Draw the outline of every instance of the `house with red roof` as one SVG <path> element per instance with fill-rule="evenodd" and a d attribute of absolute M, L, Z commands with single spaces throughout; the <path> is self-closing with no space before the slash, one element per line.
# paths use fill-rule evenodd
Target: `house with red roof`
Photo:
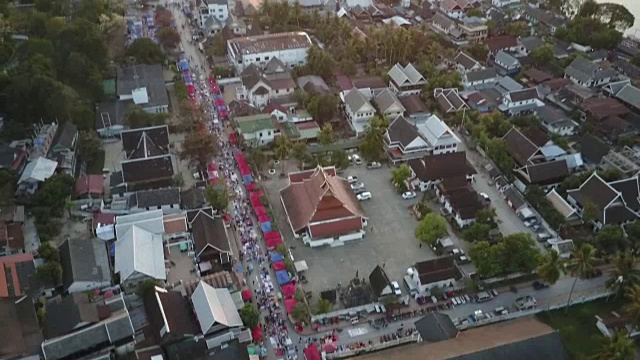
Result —
<path fill-rule="evenodd" d="M 281 199 L 290 226 L 295 236 L 302 239 L 304 243 L 314 247 L 339 243 L 363 238 L 368 219 L 346 179 L 336 175 L 335 167 L 318 167 L 312 170 L 289 173 L 289 184 L 280 191 Z"/>

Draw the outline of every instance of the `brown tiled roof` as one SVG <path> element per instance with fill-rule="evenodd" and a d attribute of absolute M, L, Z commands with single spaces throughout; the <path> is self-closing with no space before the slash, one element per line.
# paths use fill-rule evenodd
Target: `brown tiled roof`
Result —
<path fill-rule="evenodd" d="M 550 74 L 535 68 L 532 68 L 526 71 L 525 72 L 525 76 L 532 82 L 536 84 L 539 84 L 552 79 L 554 77 Z"/>
<path fill-rule="evenodd" d="M 296 86 L 295 81 L 291 78 L 287 79 L 284 79 L 270 80 L 270 84 L 272 89 L 294 89 Z"/>
<path fill-rule="evenodd" d="M 461 278 L 462 276 L 459 270 L 456 266 L 452 256 L 448 256 L 446 257 L 442 257 L 431 260 L 420 262 L 415 265 L 420 281 L 424 285 L 453 278 L 457 280 Z"/>
<path fill-rule="evenodd" d="M 412 94 L 411 95 L 400 97 L 399 99 L 402 104 L 405 108 L 408 114 L 423 113 L 428 113 L 429 111 L 426 105 L 421 99 L 419 94 Z"/>
<path fill-rule="evenodd" d="M 238 54 L 245 55 L 266 52 L 281 51 L 290 49 L 307 48 L 312 45 L 310 40 L 307 34 L 303 32 L 286 32 L 284 33 L 279 33 L 263 35 L 251 36 L 241 38 L 231 39 L 229 46 Z"/>
<path fill-rule="evenodd" d="M 281 190 L 281 197 L 292 227 L 294 231 L 298 231 L 309 225 L 310 222 L 315 222 L 354 216 L 364 217 L 364 212 L 351 189 L 346 179 L 336 176 L 332 176 L 319 166 L 310 177 L 299 182 L 291 182 L 288 186 Z"/>
<path fill-rule="evenodd" d="M 612 115 L 614 116 L 609 116 L 601 120 L 597 129 L 604 134 L 609 137 L 614 137 L 618 135 L 622 134 L 633 127 L 629 122 L 616 115 Z"/>
<path fill-rule="evenodd" d="M 221 217 L 211 216 L 207 213 L 203 211 L 200 211 L 191 222 L 191 225 L 196 251 L 198 255 L 208 247 L 214 247 L 217 251 L 230 253 L 231 250 L 224 220 Z"/>
<path fill-rule="evenodd" d="M 522 134 L 528 138 L 533 143 L 538 146 L 544 146 L 549 140 L 549 136 L 538 127 L 528 127 L 521 130 Z"/>
<path fill-rule="evenodd" d="M 168 334 L 181 338 L 184 336 L 194 335 L 198 333 L 198 329 L 195 322 L 195 318 L 188 301 L 177 291 L 170 291 L 156 288 L 156 290 L 144 298 L 144 305 L 149 321 L 159 336 L 161 330 L 165 325 L 165 319 L 168 326 Z"/>
<path fill-rule="evenodd" d="M 126 158 L 129 159 L 143 158 L 158 155 L 167 154 L 169 150 L 169 133 L 167 125 L 164 125 L 128 130 L 121 132 L 122 145 Z"/>
<path fill-rule="evenodd" d="M 446 197 L 453 210 L 453 212 L 458 214 L 463 220 L 476 218 L 475 217 L 478 211 L 484 208 L 484 206 L 478 196 L 477 192 L 470 188 L 463 188 L 456 191 L 453 191 Z"/>
<path fill-rule="evenodd" d="M 288 174 L 289 182 L 294 183 L 302 182 L 303 180 L 311 178 L 311 176 L 315 174 L 316 169 L 311 169 L 304 171 L 292 172 Z M 336 176 L 336 169 L 332 165 L 328 167 L 324 167 L 324 171 L 330 176 Z"/>
<path fill-rule="evenodd" d="M 423 159 L 416 159 L 408 161 L 409 166 L 421 181 L 430 181 L 439 180 L 475 174 L 476 170 L 469 164 L 466 158 L 466 154 L 464 151 L 445 154 L 425 156 Z"/>
<path fill-rule="evenodd" d="M 186 219 L 185 215 L 181 214 L 173 214 L 169 215 L 165 215 L 163 218 L 163 222 L 165 231 L 165 234 L 171 234 L 182 233 L 187 231 Z"/>
<path fill-rule="evenodd" d="M 524 166 L 527 162 L 539 149 L 546 141 L 542 142 L 545 136 L 543 132 L 541 137 L 538 132 L 534 130 L 527 130 L 527 134 L 525 136 L 524 130 L 520 130 L 514 127 L 503 137 L 509 153 L 519 165 Z"/>
<path fill-rule="evenodd" d="M 465 176 L 461 176 L 459 177 L 449 178 L 441 181 L 438 185 L 440 191 L 445 194 L 452 193 L 456 191 L 461 189 L 465 189 L 469 188 L 469 183 Z"/>
<path fill-rule="evenodd" d="M 404 147 L 408 146 L 410 143 L 420 136 L 416 128 L 408 121 L 404 117 L 400 116 L 389 125 L 387 130 L 387 134 L 389 139 L 392 143 L 397 142 Z"/>
<path fill-rule="evenodd" d="M 506 35 L 495 37 L 485 39 L 485 44 L 491 52 L 494 52 L 512 47 L 517 47 L 517 40 L 514 36 Z"/>
<path fill-rule="evenodd" d="M 615 181 L 608 184 L 620 192 L 625 203 L 629 208 L 635 211 L 640 211 L 640 181 L 638 176 L 635 177 L 617 181 Z"/>
<path fill-rule="evenodd" d="M 173 178 L 174 172 L 171 155 L 165 155 L 156 157 L 123 162 L 121 164 L 122 168 L 123 180 L 128 183 L 131 182 L 144 182 Z"/>
<path fill-rule="evenodd" d="M 11 223 L 6 225 L 7 237 L 7 243 L 10 248 L 15 250 L 24 248 L 24 236 L 22 224 L 16 223 Z"/>
<path fill-rule="evenodd" d="M 352 79 L 353 86 L 359 89 L 367 88 L 376 89 L 386 88 L 387 86 L 383 80 L 383 79 L 377 76 L 369 76 L 365 77 L 361 77 Z"/>
<path fill-rule="evenodd" d="M 600 120 L 609 116 L 617 115 L 618 116 L 624 115 L 630 112 L 628 108 L 623 104 L 617 100 L 613 98 L 596 98 L 586 100 L 581 106 L 588 114 L 592 116 L 598 120 Z"/>
<path fill-rule="evenodd" d="M 558 182 L 569 175 L 569 170 L 565 159 L 560 159 L 560 160 L 541 163 L 527 166 L 527 170 L 529 177 L 531 183 L 544 185 Z"/>
<path fill-rule="evenodd" d="M 20 269 L 24 263 L 25 265 L 25 273 L 33 273 L 35 269 L 33 255 L 29 253 L 18 254 L 0 257 L 0 298 L 18 296 L 24 295 L 25 291 L 24 290 L 30 285 L 27 278 L 20 278 L 23 274 Z"/>
<path fill-rule="evenodd" d="M 561 78 L 557 78 L 549 80 L 548 80 L 541 83 L 545 86 L 549 87 L 550 90 L 554 91 L 563 87 L 571 83 L 571 79 Z"/>
<path fill-rule="evenodd" d="M 604 208 L 619 196 L 619 193 L 605 182 L 604 180 L 594 173 L 595 174 L 590 177 L 578 189 L 568 190 L 567 193 L 579 203 L 583 208 L 588 203 L 592 203 L 598 210 L 598 219 L 603 222 L 604 218 Z"/>
<path fill-rule="evenodd" d="M 352 89 L 353 88 L 353 84 L 351 80 L 348 76 L 341 74 L 339 74 L 335 76 L 335 81 L 336 85 L 340 88 L 341 91 L 347 91 Z"/>

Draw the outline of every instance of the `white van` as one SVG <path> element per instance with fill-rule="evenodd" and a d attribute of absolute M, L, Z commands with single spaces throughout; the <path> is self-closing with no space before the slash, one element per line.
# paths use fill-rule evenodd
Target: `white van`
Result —
<path fill-rule="evenodd" d="M 371 192 L 367 191 L 356 195 L 358 201 L 363 201 L 368 200 L 372 198 L 372 196 Z"/>
<path fill-rule="evenodd" d="M 492 297 L 488 292 L 484 291 L 480 292 L 478 292 L 476 296 L 476 301 L 480 303 L 481 302 L 491 301 Z"/>

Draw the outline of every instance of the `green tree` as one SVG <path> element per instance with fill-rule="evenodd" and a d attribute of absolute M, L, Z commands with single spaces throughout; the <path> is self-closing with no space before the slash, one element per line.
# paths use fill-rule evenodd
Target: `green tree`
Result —
<path fill-rule="evenodd" d="M 161 27 L 156 31 L 156 36 L 160 44 L 164 47 L 168 49 L 175 49 L 180 42 L 180 36 L 178 32 L 174 29 L 170 27 Z"/>
<path fill-rule="evenodd" d="M 477 8 L 473 8 L 466 11 L 466 15 L 470 17 L 474 16 L 477 17 L 484 17 L 484 14 L 481 9 Z"/>
<path fill-rule="evenodd" d="M 492 246 L 488 241 L 478 241 L 472 246 L 469 254 L 477 270 L 478 275 L 484 278 L 489 278 L 501 274 L 503 270 L 502 266 L 499 262 L 498 249 L 496 246 Z"/>
<path fill-rule="evenodd" d="M 583 278 L 593 274 L 599 261 L 596 255 L 596 250 L 591 244 L 586 243 L 573 250 L 571 259 L 567 263 L 567 271 L 575 278 L 570 291 L 567 302 L 566 310 L 567 312 L 571 304 L 571 300 L 575 286 L 579 278 Z"/>
<path fill-rule="evenodd" d="M 165 56 L 160 46 L 149 38 L 141 38 L 133 41 L 125 51 L 125 57 L 131 57 L 135 59 L 136 64 L 163 64 L 165 61 Z"/>
<path fill-rule="evenodd" d="M 139 284 L 137 289 L 137 293 L 140 297 L 145 298 L 151 296 L 155 291 L 155 287 L 157 286 L 162 287 L 159 281 L 158 281 L 154 279 L 145 279 Z"/>
<path fill-rule="evenodd" d="M 305 161 L 308 157 L 307 146 L 307 144 L 303 142 L 298 142 L 294 144 L 293 144 L 291 152 L 294 159 L 298 160 L 298 166 L 300 169 L 304 169 L 305 165 Z"/>
<path fill-rule="evenodd" d="M 312 94 L 305 103 L 305 107 L 314 120 L 322 124 L 330 121 L 337 115 L 339 102 L 337 97 L 329 94 Z"/>
<path fill-rule="evenodd" d="M 611 276 L 606 283 L 608 289 L 616 292 L 616 296 L 624 294 L 627 289 L 640 284 L 640 271 L 637 267 L 639 260 L 635 255 L 629 252 L 625 252 L 617 255 L 615 262 L 615 268 L 611 271 Z"/>
<path fill-rule="evenodd" d="M 78 139 L 78 150 L 80 154 L 84 159 L 89 160 L 93 158 L 98 157 L 103 150 L 103 144 L 101 139 L 97 135 L 95 131 L 80 131 Z"/>
<path fill-rule="evenodd" d="M 248 151 L 247 157 L 247 162 L 255 168 L 258 173 L 262 173 L 265 168 L 269 163 L 267 155 L 261 150 L 257 148 L 253 148 Z"/>
<path fill-rule="evenodd" d="M 629 242 L 627 239 L 621 226 L 615 225 L 607 225 L 602 228 L 596 235 L 596 245 L 601 252 L 602 253 L 608 255 L 612 255 L 625 250 L 629 247 Z"/>
<path fill-rule="evenodd" d="M 392 170 L 392 182 L 398 192 L 402 193 L 406 191 L 407 189 L 406 181 L 410 178 L 411 174 L 411 169 L 407 165 L 403 163 L 398 167 Z"/>
<path fill-rule="evenodd" d="M 208 185 L 205 189 L 204 194 L 207 201 L 212 207 L 212 208 L 220 213 L 226 213 L 229 203 L 229 198 L 228 189 L 225 181 L 221 179 L 219 184 L 215 185 Z"/>
<path fill-rule="evenodd" d="M 636 221 L 632 223 L 625 225 L 624 228 L 630 242 L 633 248 L 638 248 L 640 243 L 640 221 Z M 0 184 L 2 183 L 0 180 Z"/>
<path fill-rule="evenodd" d="M 479 61 L 484 61 L 487 59 L 488 53 L 488 49 L 482 44 L 478 43 L 474 43 L 464 50 L 471 56 L 471 57 Z"/>
<path fill-rule="evenodd" d="M 13 205 L 15 202 L 15 195 L 17 188 L 17 184 L 19 177 L 17 173 L 9 169 L 4 169 L 0 169 L 0 205 Z"/>
<path fill-rule="evenodd" d="M 370 161 L 381 161 L 383 154 L 384 135 L 388 126 L 387 121 L 383 118 L 373 117 L 366 128 L 364 138 L 360 146 L 360 151 L 365 160 Z"/>
<path fill-rule="evenodd" d="M 54 216 L 62 216 L 64 205 L 66 201 L 72 193 L 75 185 L 75 179 L 68 175 L 62 173 L 58 173 L 45 180 L 37 194 L 34 201 L 36 205 L 44 208 L 48 207 L 50 210 L 50 214 Z"/>
<path fill-rule="evenodd" d="M 350 164 L 347 153 L 343 150 L 336 150 L 331 153 L 331 161 L 334 166 L 339 169 L 346 169 L 349 165 Z"/>
<path fill-rule="evenodd" d="M 49 285 L 57 285 L 61 283 L 62 279 L 62 268 L 59 262 L 46 262 L 37 268 L 36 269 L 36 275 L 39 280 Z"/>
<path fill-rule="evenodd" d="M 530 53 L 528 57 L 535 66 L 540 67 L 550 63 L 554 59 L 554 55 L 553 50 L 551 46 L 547 44 L 535 49 Z"/>
<path fill-rule="evenodd" d="M 307 307 L 305 303 L 300 302 L 295 305 L 291 312 L 292 317 L 298 322 L 304 322 L 308 320 L 310 315 Z"/>
<path fill-rule="evenodd" d="M 627 332 L 623 331 L 619 332 L 615 331 L 611 337 L 604 335 L 599 335 L 596 339 L 598 343 L 596 353 L 593 357 L 594 360 L 632 360 L 636 359 L 636 345 Z"/>
<path fill-rule="evenodd" d="M 44 242 L 39 246 L 38 251 L 38 256 L 41 258 L 46 262 L 59 262 L 60 260 L 59 256 L 59 252 L 57 248 L 49 242 Z"/>
<path fill-rule="evenodd" d="M 143 110 L 137 106 L 131 106 L 128 110 L 124 120 L 126 124 L 133 128 L 137 128 L 150 126 L 163 125 L 165 124 L 169 114 L 164 113 L 160 113 L 156 114 L 148 113 Z"/>
<path fill-rule="evenodd" d="M 191 166 L 195 166 L 199 169 L 206 169 L 208 164 L 219 152 L 219 143 L 216 135 L 207 131 L 197 131 L 195 132 L 191 132 L 186 135 L 179 154 L 183 160 L 187 160 Z"/>
<path fill-rule="evenodd" d="M 550 284 L 555 284 L 559 278 L 563 269 L 563 263 L 557 251 L 551 249 L 547 254 L 543 256 L 542 260 L 538 268 L 538 274 L 543 281 Z"/>
<path fill-rule="evenodd" d="M 529 32 L 529 27 L 527 23 L 523 21 L 514 21 L 516 22 L 511 22 L 507 25 L 506 30 L 507 34 L 518 37 L 526 36 Z"/>
<path fill-rule="evenodd" d="M 327 123 L 322 127 L 320 132 L 317 137 L 318 141 L 321 145 L 329 145 L 334 143 L 335 139 L 333 128 L 331 124 Z"/>
<path fill-rule="evenodd" d="M 478 270 L 478 274 L 483 277 L 492 277 L 516 273 L 530 273 L 538 267 L 540 259 L 540 254 L 534 242 L 528 234 L 524 233 L 517 233 L 505 237 L 501 242 L 492 245 L 485 241 L 481 241 L 474 243 L 470 251 L 470 256 L 475 265 Z"/>
<path fill-rule="evenodd" d="M 282 163 L 282 167 L 281 174 L 284 174 L 284 161 L 288 158 L 292 151 L 293 144 L 292 143 L 287 136 L 282 135 L 276 139 L 275 146 L 275 155 L 278 160 Z"/>
<path fill-rule="evenodd" d="M 258 312 L 254 305 L 250 303 L 246 303 L 244 307 L 240 309 L 239 313 L 244 325 L 251 329 L 256 328 L 259 324 L 260 317 Z"/>
<path fill-rule="evenodd" d="M 316 313 L 319 314 L 325 314 L 330 312 L 332 307 L 332 305 L 330 301 L 326 299 L 319 299 L 316 304 Z"/>
<path fill-rule="evenodd" d="M 437 240 L 442 237 L 448 233 L 447 228 L 447 223 L 446 219 L 439 215 L 434 213 L 429 213 L 420 221 L 416 229 L 415 234 L 420 241 L 429 245 L 434 245 Z"/>
<path fill-rule="evenodd" d="M 591 224 L 595 221 L 597 220 L 598 210 L 597 206 L 593 203 L 589 201 L 584 204 L 582 217 L 583 221 L 587 224 Z"/>
<path fill-rule="evenodd" d="M 489 224 L 484 223 L 476 221 L 476 222 L 467 227 L 463 231 L 463 236 L 464 240 L 469 242 L 486 241 L 489 239 L 489 235 L 492 228 Z"/>
<path fill-rule="evenodd" d="M 316 75 L 321 77 L 326 80 L 331 79 L 335 66 L 335 62 L 333 58 L 329 52 L 320 48 L 314 45 L 308 49 L 307 58 L 307 63 L 302 69 L 303 74 Z"/>

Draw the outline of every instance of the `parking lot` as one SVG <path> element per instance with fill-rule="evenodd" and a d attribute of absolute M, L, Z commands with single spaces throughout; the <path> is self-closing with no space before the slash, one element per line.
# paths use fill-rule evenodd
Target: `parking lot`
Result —
<path fill-rule="evenodd" d="M 407 268 L 419 261 L 435 258 L 434 253 L 426 246 L 419 247 L 419 243 L 414 234 L 417 222 L 410 212 L 410 206 L 421 197 L 413 200 L 403 200 L 400 194 L 396 193 L 391 184 L 391 170 L 385 166 L 379 169 L 367 170 L 364 165 L 349 167 L 342 176 L 357 176 L 372 194 L 372 199 L 362 202 L 365 213 L 370 219 L 365 238 L 340 247 L 327 247 L 311 248 L 304 245 L 300 239 L 294 239 L 279 198 L 279 190 L 287 184 L 287 179 L 276 178 L 265 181 L 265 188 L 271 202 L 275 209 L 278 222 L 288 244 L 293 247 L 292 252 L 296 260 L 306 260 L 309 267 L 306 276 L 309 282 L 304 289 L 317 293 L 323 290 L 335 288 L 338 283 L 345 285 L 357 274 L 367 279 L 371 271 L 378 265 L 383 266 L 391 280 L 396 280 L 402 284 L 402 277 Z M 403 293 L 407 290 L 403 287 Z"/>

